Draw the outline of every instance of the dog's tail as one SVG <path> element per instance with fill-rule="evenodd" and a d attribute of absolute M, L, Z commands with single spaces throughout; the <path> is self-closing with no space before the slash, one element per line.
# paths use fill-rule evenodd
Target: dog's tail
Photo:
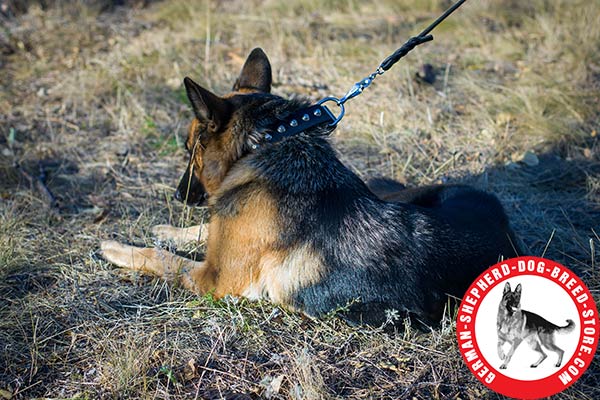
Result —
<path fill-rule="evenodd" d="M 566 319 L 567 325 L 562 327 L 558 327 L 557 331 L 560 333 L 568 333 L 574 330 L 575 328 L 575 323 L 572 319 L 568 319 L 567 321 Z"/>
<path fill-rule="evenodd" d="M 384 177 L 376 177 L 368 180 L 367 185 L 370 190 L 376 195 L 381 198 L 394 194 L 405 189 L 406 189 L 405 185 L 392 179 Z"/>

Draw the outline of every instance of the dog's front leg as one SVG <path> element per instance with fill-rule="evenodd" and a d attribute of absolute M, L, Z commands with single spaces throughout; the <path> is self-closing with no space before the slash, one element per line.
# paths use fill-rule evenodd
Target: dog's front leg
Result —
<path fill-rule="evenodd" d="M 180 247 L 190 242 L 199 242 L 206 241 L 208 236 L 208 224 L 200 224 L 202 225 L 193 226 L 186 228 L 179 228 L 169 225 L 157 225 L 152 228 L 152 233 L 157 239 L 165 241 L 172 240 L 176 247 Z"/>
<path fill-rule="evenodd" d="M 206 269 L 204 262 L 199 262 L 175 255 L 163 249 L 151 248 L 142 248 L 133 246 L 125 245 L 115 241 L 103 241 L 101 244 L 101 254 L 108 261 L 120 267 L 139 271 L 147 273 L 169 280 L 180 281 L 185 288 L 197 293 L 199 292 L 198 286 L 195 277 Z"/>
<path fill-rule="evenodd" d="M 507 365 L 510 361 L 513 355 L 517 348 L 520 344 L 522 340 L 518 339 L 515 339 L 511 344 L 511 346 L 509 350 L 504 359 L 503 363 L 500 367 L 500 369 L 506 369 Z"/>
<path fill-rule="evenodd" d="M 498 339 L 497 348 L 497 352 L 500 359 L 500 360 L 504 360 L 506 355 L 505 354 L 503 349 L 503 345 L 506 343 L 505 339 L 499 337 Z"/>

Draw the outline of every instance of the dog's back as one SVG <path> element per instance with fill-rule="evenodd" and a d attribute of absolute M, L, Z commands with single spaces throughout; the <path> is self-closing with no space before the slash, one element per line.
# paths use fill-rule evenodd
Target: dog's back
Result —
<path fill-rule="evenodd" d="M 572 331 L 575 327 L 574 321 L 570 319 L 566 321 L 568 325 L 560 326 L 555 324 L 547 320 L 541 316 L 535 313 L 529 311 L 523 310 L 522 312 L 525 319 L 525 329 L 530 332 L 534 332 L 539 335 L 540 334 L 551 334 L 559 331 L 567 333 Z"/>

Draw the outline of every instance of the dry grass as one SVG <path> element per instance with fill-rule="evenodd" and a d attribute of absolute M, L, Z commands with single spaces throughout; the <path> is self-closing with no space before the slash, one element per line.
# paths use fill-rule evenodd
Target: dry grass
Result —
<path fill-rule="evenodd" d="M 0 345 L 0 396 L 68 398 L 358 398 L 477 399 L 498 397 L 473 379 L 457 353 L 452 322 L 424 335 L 408 328 L 402 332 L 348 326 L 334 316 L 314 321 L 264 303 L 196 297 L 162 282 L 115 269 L 97 257 L 98 240 L 109 237 L 140 244 L 153 244 L 148 228 L 162 222 L 185 226 L 205 218 L 202 212 L 184 208 L 170 199 L 183 165 L 182 133 L 191 115 L 180 83 L 186 74 L 221 94 L 228 90 L 250 48 L 263 46 L 274 65 L 275 92 L 286 96 L 298 93 L 317 99 L 329 94 L 342 95 L 354 82 L 370 73 L 384 57 L 438 14 L 449 1 L 387 1 L 322 0 L 194 2 L 180 0 L 126 8 L 105 6 L 110 2 L 59 2 L 44 11 L 32 0 L 28 13 L 0 20 Z M 348 104 L 348 115 L 333 137 L 344 162 L 362 176 L 387 175 L 414 185 L 442 181 L 465 181 L 497 193 L 507 208 L 517 232 L 532 254 L 549 256 L 578 271 L 599 300 L 600 198 L 599 112 L 600 82 L 600 5 L 592 0 L 519 1 L 483 0 L 469 2 L 435 32 L 436 40 L 418 49 L 377 81 L 368 92 Z M 585 376 L 558 399 L 600 399 L 600 366 L 597 359 Z M 421 84 L 413 76 L 423 63 L 432 63 L 438 74 L 434 85 Z M 52 206 L 43 186 L 56 196 L 57 204 Z"/>

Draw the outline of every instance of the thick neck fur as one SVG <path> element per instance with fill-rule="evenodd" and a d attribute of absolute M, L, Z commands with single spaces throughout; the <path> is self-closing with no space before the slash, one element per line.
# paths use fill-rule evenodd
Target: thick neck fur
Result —
<path fill-rule="evenodd" d="M 255 109 L 252 115 L 241 115 L 241 119 L 246 118 L 254 123 L 254 130 L 247 134 L 248 143 L 259 143 L 258 150 L 248 150 L 232 167 L 225 178 L 212 204 L 227 202 L 232 192 L 238 194 L 241 187 L 257 183 L 280 196 L 290 195 L 297 196 L 307 196 L 340 190 L 351 191 L 357 196 L 374 197 L 364 183 L 341 163 L 328 141 L 322 137 L 331 128 L 317 127 L 293 137 L 286 138 L 276 143 L 265 143 L 262 139 L 265 130 L 299 109 L 308 106 L 307 102 L 295 100 L 289 101 L 273 96 L 272 100 Z"/>
<path fill-rule="evenodd" d="M 308 194 L 334 190 L 348 186 L 366 189 L 360 180 L 340 162 L 331 146 L 325 138 L 306 136 L 297 136 L 292 138 L 288 138 L 257 154 L 251 158 L 250 163 L 260 176 L 266 180 L 270 186 L 277 190 L 285 191 L 291 194 Z"/>

